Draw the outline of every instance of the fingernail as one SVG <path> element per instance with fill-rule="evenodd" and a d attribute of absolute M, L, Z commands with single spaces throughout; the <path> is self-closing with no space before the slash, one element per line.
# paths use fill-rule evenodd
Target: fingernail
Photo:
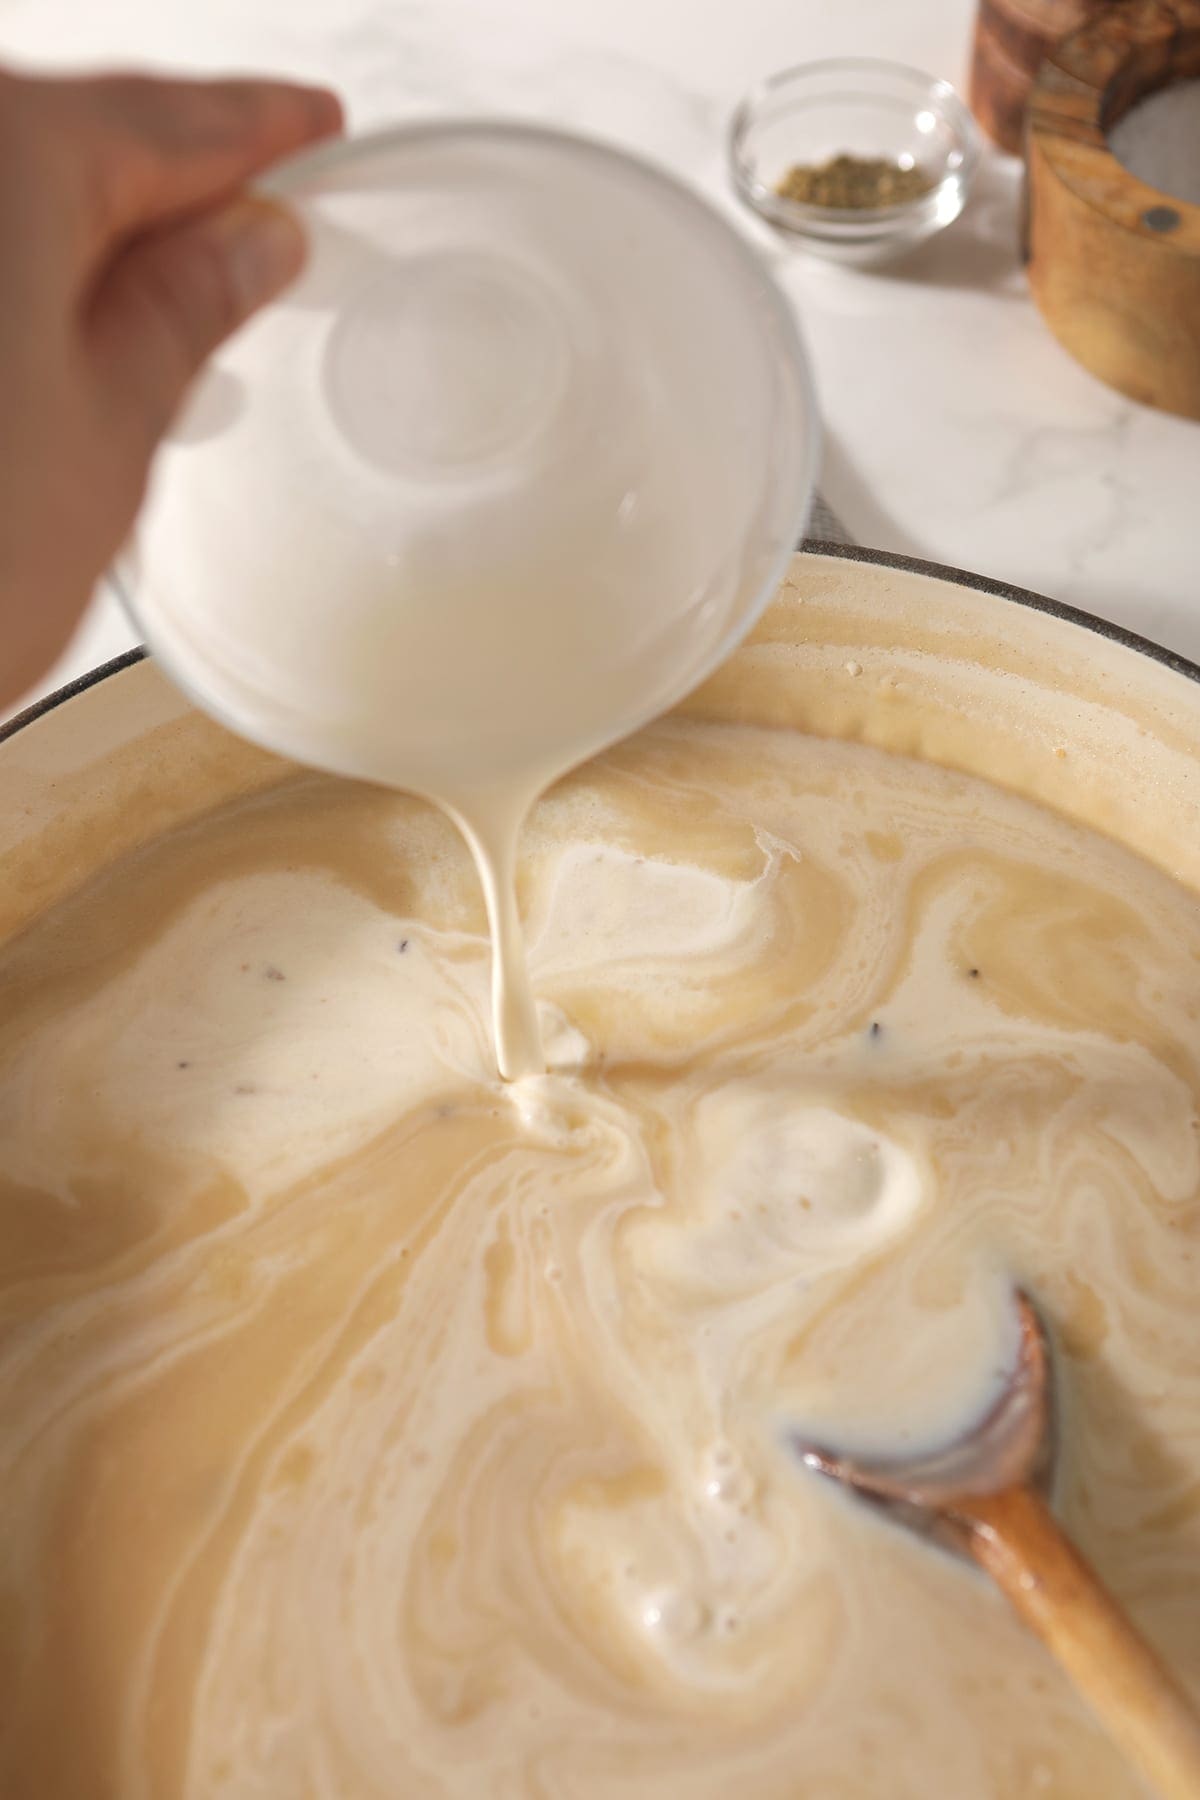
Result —
<path fill-rule="evenodd" d="M 299 274 L 305 260 L 306 246 L 303 230 L 294 216 L 277 203 L 259 199 L 245 199 L 224 210 L 218 222 L 232 287 L 240 311 L 247 315 L 275 296 Z"/>

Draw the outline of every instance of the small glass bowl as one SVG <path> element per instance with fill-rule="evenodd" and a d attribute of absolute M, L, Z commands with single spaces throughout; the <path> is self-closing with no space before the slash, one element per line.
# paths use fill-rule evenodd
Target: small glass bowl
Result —
<path fill-rule="evenodd" d="M 858 263 L 878 262 L 899 254 L 951 223 L 961 213 L 980 157 L 980 138 L 971 115 L 950 83 L 906 67 L 874 59 L 846 58 L 804 64 L 772 75 L 751 90 L 736 109 L 730 125 L 728 152 L 733 183 L 742 200 L 778 231 L 828 259 Z M 888 159 L 926 172 L 930 188 L 915 198 L 885 207 L 841 209 L 785 198 L 776 190 L 793 166 L 819 164 L 840 153 Z"/>

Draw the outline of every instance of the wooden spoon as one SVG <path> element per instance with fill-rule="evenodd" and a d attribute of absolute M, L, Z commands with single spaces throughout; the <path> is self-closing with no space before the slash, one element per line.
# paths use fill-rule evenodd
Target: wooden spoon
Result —
<path fill-rule="evenodd" d="M 1119 1748 L 1164 1800 L 1200 1800 L 1200 1718 L 1185 1694 L 1058 1525 L 1046 1500 L 1056 1447 L 1055 1411 L 1048 1345 L 1039 1317 L 1027 1296 L 1019 1292 L 1020 1348 L 1016 1366 L 1001 1396 L 976 1429 L 944 1450 L 908 1461 L 873 1462 L 842 1456 L 793 1436 L 792 1445 L 807 1466 L 849 1486 L 910 1527 L 973 1559 L 995 1580 L 1024 1621 L 1041 1637 Z"/>

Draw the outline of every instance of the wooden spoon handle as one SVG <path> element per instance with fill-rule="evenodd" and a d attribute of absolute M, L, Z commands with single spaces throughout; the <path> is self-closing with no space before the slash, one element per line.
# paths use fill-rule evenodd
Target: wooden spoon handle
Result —
<path fill-rule="evenodd" d="M 1046 1503 L 1031 1489 L 1017 1486 L 995 1495 L 972 1497 L 959 1515 L 970 1530 L 969 1548 L 976 1561 L 988 1571 L 1026 1623 L 1042 1638 L 1115 1742 L 1163 1800 L 1200 1800 L 1200 1718 L 1177 1682 L 1133 1626 L 1058 1525 Z"/>

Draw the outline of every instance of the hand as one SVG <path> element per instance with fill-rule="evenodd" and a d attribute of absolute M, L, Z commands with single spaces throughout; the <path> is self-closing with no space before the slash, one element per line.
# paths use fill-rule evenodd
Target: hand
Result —
<path fill-rule="evenodd" d="M 298 274 L 305 254 L 301 228 L 283 208 L 245 194 L 245 184 L 272 161 L 341 129 L 341 105 L 326 91 L 264 81 L 185 82 L 123 76 L 78 80 L 31 80 L 0 72 L 0 706 L 10 704 L 48 668 L 67 641 L 95 584 L 134 523 L 153 453 L 193 377 L 216 346 Z"/>

